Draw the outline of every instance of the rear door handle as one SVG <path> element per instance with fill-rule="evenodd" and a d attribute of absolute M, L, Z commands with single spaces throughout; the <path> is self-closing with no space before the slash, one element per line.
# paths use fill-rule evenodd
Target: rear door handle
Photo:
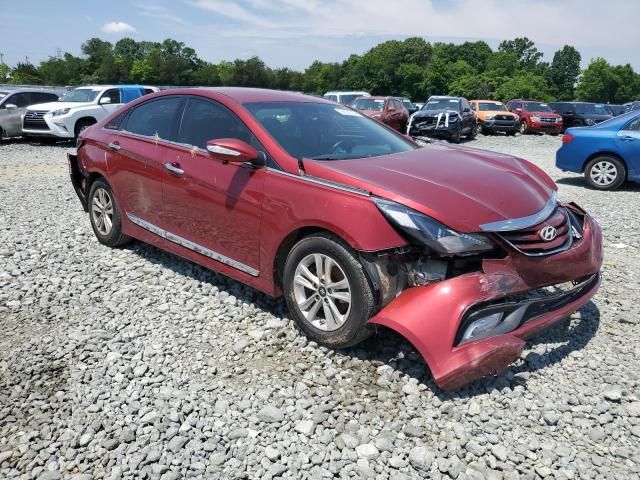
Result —
<path fill-rule="evenodd" d="M 118 141 L 113 141 L 108 144 L 109 149 L 110 148 L 116 151 L 120 150 L 120 145 Z"/>
<path fill-rule="evenodd" d="M 164 165 L 165 169 L 172 173 L 176 175 L 181 176 L 184 174 L 184 170 L 179 167 L 178 165 L 171 163 L 165 163 Z"/>

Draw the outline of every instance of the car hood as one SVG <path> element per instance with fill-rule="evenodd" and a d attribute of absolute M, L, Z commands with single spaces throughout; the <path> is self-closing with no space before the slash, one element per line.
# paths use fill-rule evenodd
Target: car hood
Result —
<path fill-rule="evenodd" d="M 384 112 L 377 110 L 359 110 L 360 112 L 361 113 L 370 117 L 377 116 L 382 116 Z"/>
<path fill-rule="evenodd" d="M 527 161 L 506 155 L 467 148 L 435 144 L 408 152 L 371 158 L 333 161 L 305 160 L 306 174 L 368 191 L 375 195 L 392 200 L 424 213 L 461 232 L 479 232 L 482 224 L 532 215 L 542 210 L 557 187 L 543 171 Z"/>
<path fill-rule="evenodd" d="M 39 111 L 50 111 L 67 108 L 74 108 L 86 106 L 92 104 L 92 102 L 62 102 L 58 101 L 56 102 L 52 102 L 32 105 L 27 108 L 27 110 L 32 111 L 36 110 Z"/>
<path fill-rule="evenodd" d="M 457 111 L 453 109 L 441 109 L 439 110 L 421 110 L 417 111 L 413 116 L 417 118 L 422 117 L 436 116 L 440 114 L 453 113 L 458 114 L 458 111 Z"/>
<path fill-rule="evenodd" d="M 506 111 L 502 110 L 488 111 L 484 110 L 480 112 L 477 112 L 478 117 L 483 117 L 489 115 L 504 115 L 511 116 L 515 118 L 517 117 L 517 115 L 511 112 Z"/>
<path fill-rule="evenodd" d="M 526 111 L 531 115 L 543 116 L 547 117 L 556 118 L 561 118 L 561 115 L 557 114 L 553 112 L 537 111 L 530 111 L 532 112 Z"/>

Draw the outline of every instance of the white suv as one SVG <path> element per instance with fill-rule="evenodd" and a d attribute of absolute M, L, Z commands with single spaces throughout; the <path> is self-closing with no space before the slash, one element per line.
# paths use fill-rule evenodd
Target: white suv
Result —
<path fill-rule="evenodd" d="M 77 88 L 67 93 L 57 102 L 38 104 L 28 107 L 24 115 L 22 130 L 24 136 L 33 137 L 76 138 L 81 131 L 95 123 L 117 109 L 122 105 L 153 91 L 157 91 L 156 87 L 145 87 L 137 85 L 109 85 L 107 86 L 89 86 Z"/>
<path fill-rule="evenodd" d="M 323 98 L 337 102 L 344 105 L 348 105 L 352 102 L 359 97 L 367 97 L 371 96 L 368 92 L 360 91 L 330 91 L 324 94 Z"/>

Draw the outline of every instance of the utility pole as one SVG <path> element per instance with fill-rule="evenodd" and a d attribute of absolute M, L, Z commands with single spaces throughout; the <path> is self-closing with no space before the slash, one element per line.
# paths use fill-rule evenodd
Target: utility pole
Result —
<path fill-rule="evenodd" d="M 4 65 L 3 56 L 4 58 L 4 53 L 0 52 L 0 65 Z"/>
<path fill-rule="evenodd" d="M 62 55 L 62 51 L 60 47 L 56 48 L 56 56 L 58 60 L 60 60 Z"/>

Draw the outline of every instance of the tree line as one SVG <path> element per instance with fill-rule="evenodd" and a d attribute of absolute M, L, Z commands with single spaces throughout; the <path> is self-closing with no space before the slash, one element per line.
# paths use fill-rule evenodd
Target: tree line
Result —
<path fill-rule="evenodd" d="M 581 55 L 573 46 L 567 45 L 556 51 L 551 62 L 542 61 L 543 55 L 527 37 L 503 41 L 495 51 L 486 42 L 430 43 L 418 37 L 401 40 L 384 41 L 362 55 L 352 55 L 342 62 L 314 62 L 302 72 L 286 68 L 270 68 L 258 57 L 215 64 L 200 59 L 193 49 L 173 39 L 167 39 L 162 42 L 137 41 L 131 38 L 124 38 L 113 44 L 98 38 L 92 38 L 82 44 L 83 57 L 75 56 L 69 53 L 43 61 L 38 66 L 28 63 L 19 63 L 12 68 L 0 64 L 0 83 L 63 85 L 130 83 L 157 85 L 241 86 L 271 88 L 320 94 L 333 89 L 357 89 L 380 95 L 405 96 L 420 101 L 437 94 L 461 95 L 470 98 L 486 98 L 504 100 L 512 98 L 527 98 L 548 101 L 556 99 L 616 103 L 623 103 L 640 98 L 640 75 L 629 65 L 611 65 L 603 58 L 594 58 L 584 70 L 580 69 Z"/>

